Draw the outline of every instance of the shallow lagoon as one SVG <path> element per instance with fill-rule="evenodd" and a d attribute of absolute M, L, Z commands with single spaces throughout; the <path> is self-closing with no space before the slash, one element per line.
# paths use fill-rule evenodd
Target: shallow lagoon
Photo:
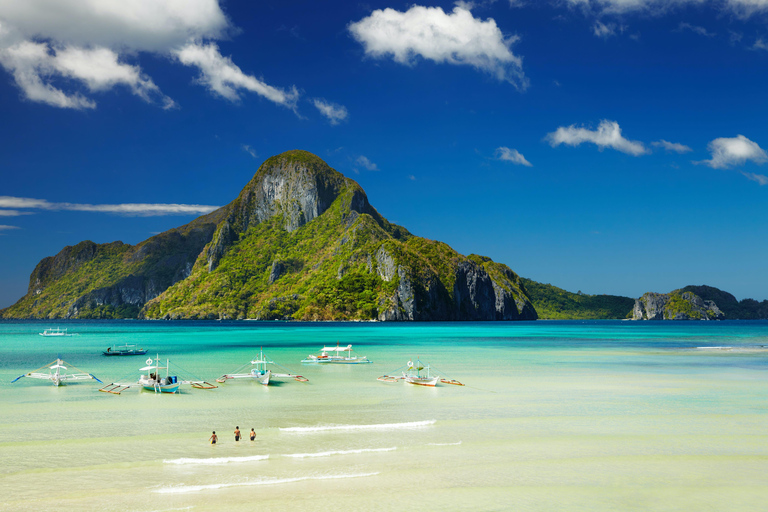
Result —
<path fill-rule="evenodd" d="M 667 323 L 579 322 L 393 324 L 316 324 L 236 322 L 82 322 L 1 322 L 0 329 L 0 482 L 5 498 L 0 510 L 254 510 L 398 510 L 415 506 L 443 510 L 764 510 L 768 495 L 765 476 L 768 472 L 768 322 Z M 98 392 L 99 384 L 86 382 L 56 388 L 42 381 L 12 379 L 58 356 L 107 382 L 136 379 L 147 356 L 107 358 L 100 353 L 110 345 L 136 342 L 196 377 L 211 381 L 251 360 L 261 347 L 276 362 L 309 378 L 307 383 L 288 381 L 267 388 L 244 380 L 227 382 L 214 391 L 186 388 L 177 396 L 129 390 L 118 396 Z M 465 382 L 465 387 L 443 385 L 433 389 L 375 380 L 418 356 L 446 376 Z M 315 366 L 298 363 L 306 355 L 337 341 L 374 361 L 368 365 Z M 60 339 L 44 338 L 36 333 L 60 325 L 79 335 Z M 232 440 L 235 424 L 244 432 L 256 428 L 257 442 Z M 212 429 L 221 436 L 218 446 L 207 444 Z"/>

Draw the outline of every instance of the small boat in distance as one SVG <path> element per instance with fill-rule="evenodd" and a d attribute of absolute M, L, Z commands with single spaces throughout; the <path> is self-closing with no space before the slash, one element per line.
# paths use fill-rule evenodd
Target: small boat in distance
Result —
<path fill-rule="evenodd" d="M 251 369 L 246 373 L 242 373 L 248 367 L 248 363 L 232 373 L 223 375 L 215 380 L 221 384 L 231 379 L 238 379 L 247 378 L 252 379 L 265 386 L 269 385 L 271 378 L 292 378 L 297 381 L 304 382 L 308 381 L 308 379 L 300 375 L 291 374 L 288 370 L 277 364 L 263 353 L 262 348 L 258 357 L 250 362 Z M 275 373 L 268 369 L 266 365 L 274 365 L 286 371 L 288 373 Z"/>
<path fill-rule="evenodd" d="M 42 333 L 38 333 L 42 336 L 49 337 L 58 337 L 73 336 L 73 334 L 67 332 L 67 329 L 53 328 L 45 329 Z"/>
<path fill-rule="evenodd" d="M 361 356 L 353 355 L 352 346 L 350 343 L 347 347 L 342 347 L 338 345 L 335 347 L 323 347 L 320 351 L 320 355 L 310 355 L 300 362 L 305 363 L 342 364 L 356 364 L 373 363 L 365 356 Z"/>
<path fill-rule="evenodd" d="M 409 360 L 405 366 L 401 367 L 389 374 L 378 377 L 377 380 L 384 382 L 393 383 L 402 380 L 412 384 L 433 387 L 435 387 L 438 381 L 445 384 L 450 384 L 460 386 L 464 386 L 464 384 L 454 379 L 432 375 L 430 365 L 422 363 L 418 358 L 416 362 Z M 401 370 L 403 370 L 401 375 L 394 375 Z"/>
<path fill-rule="evenodd" d="M 63 383 L 70 381 L 91 380 L 95 380 L 100 383 L 103 383 L 92 374 L 83 372 L 71 365 L 72 369 L 77 370 L 79 373 L 68 373 L 67 363 L 58 357 L 56 360 L 49 364 L 38 369 L 18 377 L 11 382 L 13 383 L 24 377 L 28 377 L 43 380 L 50 380 L 54 386 L 59 386 Z M 49 372 L 42 372 L 46 367 Z"/>
<path fill-rule="evenodd" d="M 134 345 L 125 344 L 120 346 L 116 345 L 111 346 L 105 351 L 103 351 L 103 355 L 108 356 L 122 356 L 141 355 L 145 355 L 147 352 L 147 350 Z"/>

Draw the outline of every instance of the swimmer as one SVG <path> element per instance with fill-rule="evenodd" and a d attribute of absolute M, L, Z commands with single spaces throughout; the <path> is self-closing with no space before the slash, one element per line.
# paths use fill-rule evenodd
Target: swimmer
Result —
<path fill-rule="evenodd" d="M 215 430 L 214 432 L 213 430 L 212 435 L 209 440 L 210 440 L 211 444 L 216 444 L 217 440 L 217 436 Z"/>
<path fill-rule="evenodd" d="M 234 432 L 235 440 L 235 441 L 239 441 L 241 434 L 239 428 L 239 426 L 236 426 L 236 428 Z"/>
<path fill-rule="evenodd" d="M 252 428 L 250 432 L 250 440 L 255 442 L 256 434 L 253 428 Z"/>

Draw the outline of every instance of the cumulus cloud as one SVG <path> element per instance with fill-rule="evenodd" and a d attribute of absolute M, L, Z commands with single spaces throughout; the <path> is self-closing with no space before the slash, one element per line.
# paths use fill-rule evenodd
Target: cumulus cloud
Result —
<path fill-rule="evenodd" d="M 346 107 L 318 98 L 312 100 L 314 105 L 329 121 L 333 125 L 337 125 L 348 117 L 348 112 Z"/>
<path fill-rule="evenodd" d="M 530 167 L 533 165 L 528 161 L 525 158 L 518 150 L 502 146 L 496 149 L 495 155 L 498 160 L 510 162 L 517 165 L 522 165 Z"/>
<path fill-rule="evenodd" d="M 141 203 L 103 204 L 56 203 L 41 199 L 15 197 L 11 196 L 0 196 L 0 208 L 31 209 L 54 211 L 58 210 L 110 213 L 128 216 L 149 216 L 203 214 L 209 213 L 220 207 L 217 206 L 190 204 L 163 204 Z"/>
<path fill-rule="evenodd" d="M 705 164 L 713 168 L 724 169 L 744 165 L 748 160 L 760 165 L 768 161 L 768 154 L 756 143 L 742 135 L 737 135 L 737 137 L 731 138 L 719 138 L 715 139 L 708 144 L 708 149 L 711 154 L 711 159 L 695 162 Z"/>
<path fill-rule="evenodd" d="M 674 152 L 682 154 L 683 153 L 690 152 L 693 150 L 688 146 L 684 145 L 680 143 L 674 143 L 664 140 L 658 140 L 660 141 L 651 142 L 653 146 L 661 148 L 669 152 Z"/>
<path fill-rule="evenodd" d="M 370 171 L 378 171 L 379 169 L 377 165 L 371 161 L 366 157 L 361 155 L 356 159 L 355 163 L 361 166 Z"/>
<path fill-rule="evenodd" d="M 364 46 L 366 55 L 376 58 L 391 56 L 397 63 L 414 66 L 417 56 L 434 62 L 470 66 L 488 73 L 499 80 L 508 82 L 522 90 L 527 87 L 528 81 L 522 70 L 522 59 L 511 52 L 511 47 L 519 38 L 515 36 L 504 36 L 493 18 L 484 21 L 473 16 L 469 9 L 469 4 L 456 4 L 451 14 L 438 7 L 414 6 L 402 13 L 391 8 L 373 11 L 370 16 L 349 24 L 348 28 L 354 38 Z"/>
<path fill-rule="evenodd" d="M 23 41 L 8 47 L 0 48 L 0 63 L 13 75 L 16 82 L 28 99 L 58 107 L 79 109 L 96 107 L 95 102 L 77 93 L 66 93 L 49 82 L 55 76 L 79 81 L 92 92 L 104 91 L 119 85 L 126 86 L 136 95 L 148 102 L 159 101 L 165 109 L 175 106 L 173 101 L 162 93 L 152 80 L 143 73 L 139 67 L 119 62 L 117 54 L 108 48 L 85 49 L 74 47 L 49 48 L 48 43 L 37 43 L 29 41 Z"/>
<path fill-rule="evenodd" d="M 587 128 L 574 125 L 566 127 L 560 127 L 554 132 L 548 134 L 544 139 L 553 147 L 563 144 L 575 146 L 585 143 L 592 143 L 598 146 L 601 150 L 607 147 L 635 156 L 639 156 L 649 152 L 642 142 L 629 140 L 622 136 L 620 127 L 616 121 L 602 120 L 596 130 L 591 130 Z"/>
<path fill-rule="evenodd" d="M 92 109 L 96 107 L 94 99 L 83 94 L 83 88 L 90 93 L 102 92 L 122 85 L 142 99 L 169 108 L 176 106 L 139 67 L 128 62 L 144 51 L 167 57 L 176 57 L 176 61 L 200 69 L 199 81 L 215 94 L 233 101 L 239 98 L 238 91 L 250 91 L 293 110 L 298 94 L 294 88 L 287 91 L 268 85 L 261 80 L 244 73 L 228 58 L 222 57 L 216 45 L 207 41 L 227 36 L 232 27 L 217 0 L 9 0 L 0 3 L 0 65 L 8 71 L 27 99 L 61 108 Z"/>
<path fill-rule="evenodd" d="M 211 92 L 231 101 L 238 101 L 240 97 L 237 91 L 244 90 L 253 92 L 269 100 L 295 110 L 298 93 L 295 87 L 288 91 L 273 87 L 250 75 L 246 75 L 229 57 L 222 56 L 217 45 L 213 43 L 204 44 L 196 43 L 190 43 L 173 52 L 180 62 L 184 64 L 197 67 L 201 73 L 197 80 L 201 84 L 207 87 Z"/>

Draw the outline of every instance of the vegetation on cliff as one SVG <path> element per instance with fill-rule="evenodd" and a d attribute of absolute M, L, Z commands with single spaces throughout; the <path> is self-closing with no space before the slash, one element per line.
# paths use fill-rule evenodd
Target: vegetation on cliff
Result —
<path fill-rule="evenodd" d="M 544 319 L 623 319 L 631 316 L 635 300 L 631 298 L 612 295 L 589 295 L 580 293 L 572 293 L 549 284 L 542 284 L 523 277 L 522 281 L 530 296 L 539 318 Z"/>
<path fill-rule="evenodd" d="M 368 202 L 367 196 L 357 183 L 339 174 L 316 156 L 304 151 L 290 151 L 267 160 L 232 203 L 183 227 L 165 232 L 137 245 L 83 243 L 63 249 L 57 256 L 42 260 L 33 273 L 28 294 L 15 305 L 0 312 L 5 317 L 85 318 L 100 317 L 279 319 L 326 320 L 453 320 L 536 319 L 536 314 L 519 277 L 506 266 L 477 255 L 462 256 L 447 245 L 411 235 L 406 229 L 388 222 Z"/>

